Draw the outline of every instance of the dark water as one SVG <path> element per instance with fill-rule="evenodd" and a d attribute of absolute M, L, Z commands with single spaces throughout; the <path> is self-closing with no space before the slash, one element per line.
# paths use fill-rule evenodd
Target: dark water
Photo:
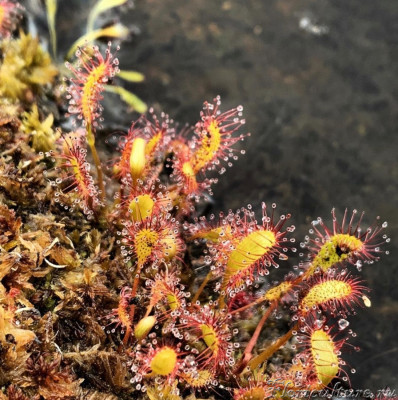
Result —
<path fill-rule="evenodd" d="M 397 339 L 398 313 L 398 264 L 395 259 L 398 253 L 398 82 L 398 0 L 228 0 L 144 0 L 136 2 L 135 8 L 124 12 L 120 18 L 136 31 L 129 43 L 124 43 L 119 54 L 122 68 L 143 71 L 147 77 L 146 83 L 128 86 L 149 104 L 165 111 L 179 121 L 195 123 L 203 100 L 211 100 L 217 93 L 222 96 L 224 110 L 242 103 L 245 107 L 246 127 L 252 134 L 245 144 L 247 152 L 222 178 L 214 190 L 215 210 L 235 209 L 250 202 L 256 210 L 262 201 L 278 203 L 279 210 L 292 213 L 299 240 L 305 235 L 311 221 L 320 216 L 328 219 L 332 206 L 341 214 L 346 207 L 366 211 L 366 223 L 372 223 L 376 215 L 389 222 L 388 234 L 393 238 L 386 248 L 391 252 L 378 263 L 364 267 L 361 274 L 371 289 L 372 308 L 359 311 L 350 321 L 350 326 L 358 335 L 349 341 L 363 350 L 343 356 L 357 371 L 349 377 L 353 387 L 375 391 L 388 386 L 398 390 L 398 343 Z M 77 2 L 73 8 L 61 1 L 62 14 L 58 25 L 65 35 L 60 38 L 60 47 L 67 47 L 67 36 L 77 37 L 85 27 L 81 23 L 88 1 Z M 126 126 L 133 117 L 119 112 L 120 108 L 116 105 L 111 113 L 117 125 Z"/>

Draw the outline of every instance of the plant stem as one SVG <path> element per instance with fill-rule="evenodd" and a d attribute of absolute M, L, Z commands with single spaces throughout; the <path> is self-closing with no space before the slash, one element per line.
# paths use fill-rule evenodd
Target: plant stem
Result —
<path fill-rule="evenodd" d="M 267 300 L 262 296 L 251 303 L 234 310 L 233 310 L 228 313 L 233 314 L 244 311 L 249 308 L 261 303 Z"/>
<path fill-rule="evenodd" d="M 236 369 L 235 373 L 241 373 L 246 366 L 251 358 L 253 349 L 256 344 L 262 329 L 265 323 L 271 314 L 277 307 L 277 303 L 275 300 L 269 307 L 259 322 L 251 338 L 246 347 L 241 360 Z"/>
<path fill-rule="evenodd" d="M 137 292 L 139 282 L 140 278 L 140 273 L 142 269 L 143 265 L 144 264 L 138 264 L 137 266 L 135 275 L 134 279 L 131 293 L 131 297 L 135 297 L 135 296 Z"/>
<path fill-rule="evenodd" d="M 87 142 L 91 150 L 95 166 L 96 166 L 98 181 L 98 185 L 100 192 L 100 199 L 102 203 L 104 203 L 105 197 L 105 190 L 102 169 L 101 162 L 97 151 L 95 145 L 95 137 L 92 131 L 92 127 L 91 124 L 87 124 Z"/>
<path fill-rule="evenodd" d="M 192 305 L 198 300 L 201 293 L 205 287 L 206 285 L 209 281 L 211 279 L 212 271 L 210 271 L 207 275 L 202 283 L 198 289 L 198 290 L 195 295 L 193 299 L 192 300 Z"/>
<path fill-rule="evenodd" d="M 132 331 L 131 327 L 127 327 L 126 330 L 123 340 L 123 345 L 127 347 L 128 343 L 128 341 L 130 337 Z"/>
<path fill-rule="evenodd" d="M 225 295 L 221 295 L 218 301 L 219 301 L 219 309 L 221 309 L 225 307 Z"/>
<path fill-rule="evenodd" d="M 230 311 L 230 314 L 233 314 L 244 311 L 249 308 L 259 304 L 267 300 L 265 297 L 266 296 L 262 296 L 257 299 L 249 304 L 246 305 L 234 310 Z M 304 280 L 304 276 L 300 276 L 293 281 L 292 280 L 292 285 L 290 289 L 288 290 L 290 290 L 299 284 Z"/>
<path fill-rule="evenodd" d="M 298 324 L 295 325 L 295 326 L 288 331 L 285 335 L 273 342 L 273 343 L 257 356 L 250 361 L 249 364 L 250 369 L 253 370 L 260 364 L 267 360 L 270 357 L 289 340 L 292 336 L 294 331 L 297 330 Z"/>

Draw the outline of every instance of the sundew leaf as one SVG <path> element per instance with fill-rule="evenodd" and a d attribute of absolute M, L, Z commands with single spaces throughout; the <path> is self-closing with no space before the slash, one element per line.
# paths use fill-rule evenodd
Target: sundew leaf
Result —
<path fill-rule="evenodd" d="M 145 78 L 144 74 L 140 73 L 140 72 L 124 70 L 120 70 L 117 75 L 120 78 L 127 81 L 134 82 L 142 82 Z"/>
<path fill-rule="evenodd" d="M 53 56 L 55 60 L 56 57 L 56 44 L 57 38 L 55 26 L 55 20 L 57 9 L 57 0 L 46 0 L 47 21 L 50 34 L 50 38 Z"/>
<path fill-rule="evenodd" d="M 129 32 L 128 28 L 122 24 L 118 23 L 111 26 L 101 29 L 96 30 L 88 33 L 82 36 L 73 43 L 67 54 L 67 59 L 70 59 L 78 47 L 83 47 L 86 43 L 91 42 L 101 37 L 109 37 L 113 38 L 124 39 L 128 36 Z"/>
<path fill-rule="evenodd" d="M 128 0 L 99 0 L 94 6 L 90 12 L 88 17 L 87 26 L 87 33 L 90 33 L 94 28 L 94 24 L 99 15 L 105 11 L 112 8 L 125 4 Z"/>
<path fill-rule="evenodd" d="M 129 105 L 136 111 L 139 113 L 145 113 L 147 110 L 147 105 L 140 99 L 135 95 L 129 91 L 119 86 L 115 86 L 105 85 L 105 90 L 108 92 L 114 93 L 119 95 L 123 101 L 124 101 Z"/>

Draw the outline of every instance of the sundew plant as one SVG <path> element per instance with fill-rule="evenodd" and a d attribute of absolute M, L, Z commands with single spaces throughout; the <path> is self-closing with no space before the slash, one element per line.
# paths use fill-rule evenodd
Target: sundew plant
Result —
<path fill-rule="evenodd" d="M 314 393 L 327 394 L 336 380 L 350 387 L 349 376 L 355 369 L 344 362 L 346 351 L 358 350 L 349 342 L 354 333 L 349 329 L 349 316 L 371 305 L 369 290 L 359 274 L 364 264 L 374 264 L 385 251 L 387 223 L 376 217 L 370 226 L 363 223 L 364 213 L 348 209 L 340 216 L 333 208 L 331 225 L 315 215 L 308 235 L 300 242 L 295 236 L 294 217 L 264 200 L 257 216 L 250 205 L 215 215 L 202 215 L 200 210 L 220 176 L 244 153 L 244 140 L 257 140 L 246 132 L 242 105 L 225 111 L 219 96 L 205 103 L 193 125 L 178 126 L 169 115 L 151 110 L 135 119 L 126 131 L 111 134 L 116 147 L 113 155 L 106 160 L 100 150 L 104 90 L 114 91 L 120 70 L 116 44 L 81 43 L 63 69 L 53 60 L 36 39 L 17 26 L 25 11 L 16 1 L 0 0 L 0 252 L 0 399 L 136 399 L 165 400 L 221 398 L 248 400 L 306 398 Z M 300 252 L 302 261 L 292 269 L 288 260 Z M 282 279 L 273 276 L 277 267 L 286 271 Z"/>

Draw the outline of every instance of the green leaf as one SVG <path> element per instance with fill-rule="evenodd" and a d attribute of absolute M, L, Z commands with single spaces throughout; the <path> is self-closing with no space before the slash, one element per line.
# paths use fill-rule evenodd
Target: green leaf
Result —
<path fill-rule="evenodd" d="M 110 37 L 115 38 L 124 39 L 128 36 L 129 32 L 127 27 L 119 23 L 118 23 L 111 26 L 101 29 L 90 32 L 82 36 L 77 40 L 73 44 L 69 50 L 67 54 L 67 59 L 70 59 L 78 47 L 83 47 L 86 43 L 91 42 L 101 37 Z"/>
<path fill-rule="evenodd" d="M 55 26 L 55 20 L 57 9 L 57 0 L 46 0 L 47 21 L 50 34 L 50 38 L 52 49 L 52 51 L 54 59 L 56 58 L 56 44 L 57 38 Z"/>
<path fill-rule="evenodd" d="M 134 71 L 120 70 L 118 73 L 118 77 L 119 77 L 127 81 L 134 82 L 142 82 L 145 78 L 145 76 L 141 73 Z"/>
<path fill-rule="evenodd" d="M 135 95 L 129 91 L 119 86 L 115 86 L 105 85 L 104 87 L 107 92 L 115 93 L 119 95 L 123 101 L 124 101 L 133 108 L 133 109 L 139 113 L 145 113 L 147 110 L 147 105 L 140 99 Z"/>
<path fill-rule="evenodd" d="M 105 11 L 114 7 L 116 7 L 124 4 L 128 0 L 99 0 L 94 6 L 90 12 L 89 17 L 88 15 L 87 29 L 87 33 L 89 33 L 94 30 L 94 25 L 95 21 L 100 14 Z"/>

